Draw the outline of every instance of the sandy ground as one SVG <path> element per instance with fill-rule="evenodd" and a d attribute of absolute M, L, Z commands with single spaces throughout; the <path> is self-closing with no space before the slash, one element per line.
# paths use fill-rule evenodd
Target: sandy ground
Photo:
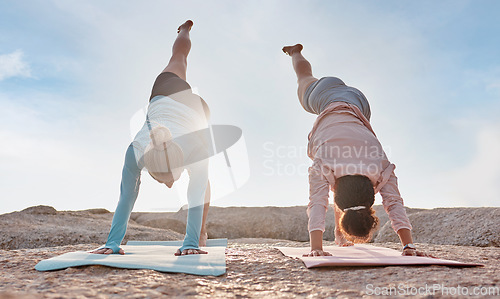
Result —
<path fill-rule="evenodd" d="M 441 258 L 484 263 L 486 267 L 457 268 L 437 266 L 387 267 L 337 267 L 306 269 L 302 262 L 282 255 L 274 246 L 307 246 L 307 243 L 264 239 L 238 239 L 230 241 L 226 252 L 227 274 L 217 277 L 197 276 L 191 275 L 162 273 L 151 270 L 136 270 L 118 269 L 101 266 L 87 266 L 49 272 L 38 272 L 34 268 L 37 262 L 66 252 L 96 248 L 100 244 L 88 244 L 31 249 L 7 250 L 0 250 L 0 298 L 148 298 L 171 297 L 217 298 L 224 297 L 248 298 L 305 297 L 309 298 L 344 297 L 369 297 L 376 292 L 392 291 L 392 295 L 415 294 L 421 288 L 416 297 L 477 297 L 473 296 L 443 295 L 441 291 L 431 292 L 434 284 L 448 287 L 450 292 L 473 292 L 475 287 L 487 287 L 478 291 L 486 292 L 488 287 L 496 287 L 496 293 L 500 287 L 500 247 L 478 247 L 417 244 L 420 248 Z M 373 244 L 397 249 L 399 245 L 393 243 Z M 431 289 L 425 294 L 426 285 Z"/>

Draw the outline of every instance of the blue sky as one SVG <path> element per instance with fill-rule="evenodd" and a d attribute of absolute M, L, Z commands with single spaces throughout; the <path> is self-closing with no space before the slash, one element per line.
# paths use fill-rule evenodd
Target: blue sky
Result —
<path fill-rule="evenodd" d="M 125 150 L 130 142 L 130 120 L 135 113 L 146 105 L 152 82 L 168 61 L 177 26 L 189 18 L 195 22 L 191 35 L 193 45 L 188 62 L 188 81 L 212 107 L 212 123 L 236 125 L 243 129 L 250 167 L 250 178 L 244 186 L 228 195 L 214 200 L 213 204 L 221 206 L 279 206 L 306 205 L 308 201 L 307 166 L 311 163 L 305 155 L 307 136 L 315 117 L 302 110 L 296 96 L 295 76 L 289 58 L 281 52 L 281 46 L 301 42 L 305 48 L 303 54 L 311 61 L 315 77 L 337 76 L 364 92 L 372 106 L 372 124 L 396 169 L 405 204 L 411 207 L 498 206 L 500 201 L 500 119 L 500 23 L 496 20 L 500 5 L 497 1 L 264 1 L 154 1 L 126 3 L 114 1 L 1 1 L 0 6 L 0 166 L 1 213 L 39 204 L 51 205 L 61 210 L 103 207 L 113 211 L 117 203 L 121 169 Z M 183 203 L 177 192 L 165 188 L 145 175 L 135 210 L 146 211 L 177 210 Z"/>

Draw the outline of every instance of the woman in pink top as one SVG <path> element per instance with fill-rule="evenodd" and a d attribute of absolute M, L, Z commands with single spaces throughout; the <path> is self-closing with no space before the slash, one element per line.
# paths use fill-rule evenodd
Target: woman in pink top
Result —
<path fill-rule="evenodd" d="M 308 229 L 310 234 L 311 250 L 306 256 L 315 256 L 332 255 L 322 249 L 322 241 L 325 228 L 325 217 L 328 206 L 328 196 L 330 188 L 334 191 L 335 231 L 335 242 L 340 246 L 354 245 L 351 241 L 367 243 L 378 226 L 378 220 L 372 207 L 375 193 L 380 192 L 385 210 L 388 214 L 393 228 L 398 235 L 403 245 L 402 255 L 425 255 L 425 253 L 417 251 L 412 239 L 411 228 L 397 185 L 397 178 L 394 173 L 395 165 L 390 163 L 369 122 L 371 114 L 369 104 L 364 95 L 358 89 L 345 85 L 343 81 L 335 77 L 325 77 L 318 80 L 312 74 L 311 64 L 301 55 L 302 45 L 297 45 L 284 47 L 283 51 L 292 57 L 292 63 L 298 79 L 298 98 L 305 111 L 319 115 L 309 135 L 308 156 L 314 161 L 309 171 L 310 199 L 307 210 L 309 218 Z"/>

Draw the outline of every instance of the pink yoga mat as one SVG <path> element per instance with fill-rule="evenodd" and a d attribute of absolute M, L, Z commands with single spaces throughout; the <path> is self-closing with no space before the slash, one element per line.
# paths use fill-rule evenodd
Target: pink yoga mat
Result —
<path fill-rule="evenodd" d="M 458 266 L 484 266 L 483 264 L 473 263 L 467 263 L 441 259 L 425 257 L 402 256 L 400 251 L 387 248 L 379 247 L 363 244 L 356 244 L 353 246 L 344 247 L 332 246 L 325 246 L 324 250 L 330 252 L 333 256 L 311 257 L 302 257 L 302 255 L 309 252 L 310 247 L 277 247 L 284 255 L 295 258 L 301 259 L 308 268 L 330 266 L 378 266 L 401 265 L 435 265 Z"/>

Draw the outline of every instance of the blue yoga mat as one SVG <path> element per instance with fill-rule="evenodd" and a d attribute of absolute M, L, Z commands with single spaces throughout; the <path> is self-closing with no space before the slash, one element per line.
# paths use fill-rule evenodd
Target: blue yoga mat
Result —
<path fill-rule="evenodd" d="M 182 246 L 183 242 L 184 241 L 178 240 L 180 241 L 129 241 L 125 244 L 130 245 L 155 245 L 174 246 Z M 227 247 L 227 239 L 208 239 L 207 242 L 207 247 Z"/>
<path fill-rule="evenodd" d="M 217 276 L 222 275 L 226 272 L 225 253 L 225 248 L 227 245 L 227 239 L 208 239 L 207 246 L 202 248 L 209 253 L 207 254 L 180 256 L 173 256 L 183 241 L 130 241 L 125 245 L 120 246 L 125 250 L 125 255 L 115 254 L 106 255 L 98 254 L 92 254 L 84 251 L 70 252 L 45 260 L 39 262 L 34 268 L 39 271 L 46 271 L 64 269 L 69 267 L 73 267 L 89 265 L 100 265 L 120 268 L 133 269 L 149 269 L 162 272 L 183 273 L 198 275 L 210 275 Z"/>

